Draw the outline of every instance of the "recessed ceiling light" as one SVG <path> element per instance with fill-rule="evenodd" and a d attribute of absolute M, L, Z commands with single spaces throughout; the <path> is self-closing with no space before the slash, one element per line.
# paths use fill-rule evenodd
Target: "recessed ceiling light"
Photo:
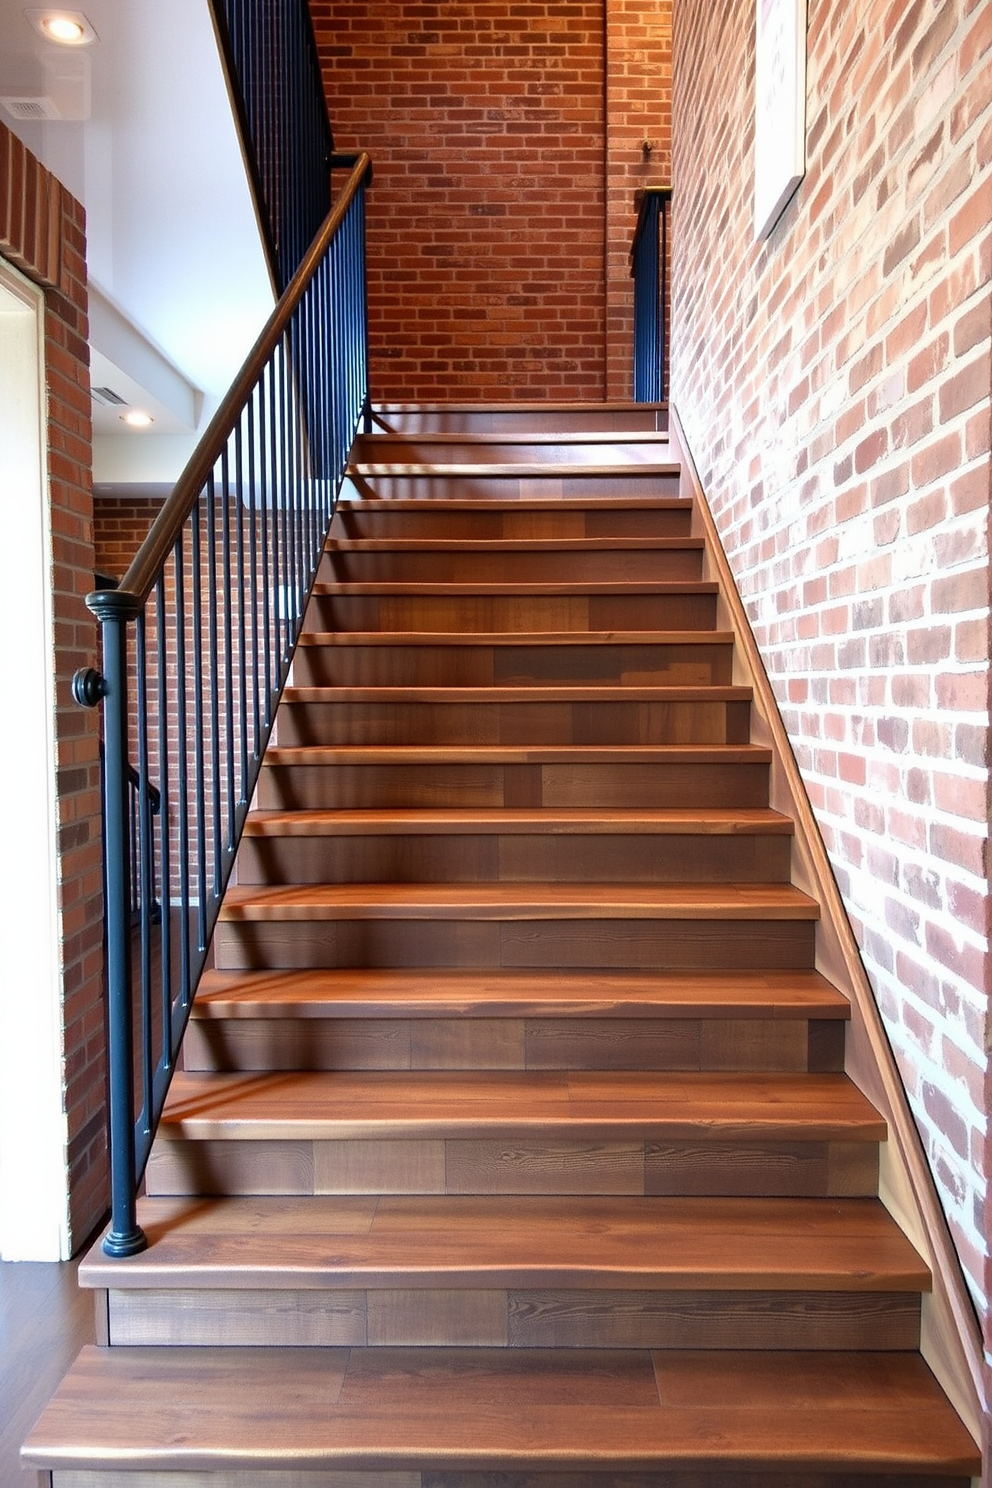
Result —
<path fill-rule="evenodd" d="M 84 46 L 97 39 L 96 32 L 87 18 L 81 11 L 55 9 L 29 9 L 24 11 L 25 18 L 47 40 L 68 46 Z"/>
<path fill-rule="evenodd" d="M 130 427 L 136 429 L 145 429 L 152 425 L 153 421 L 152 417 L 146 412 L 142 410 L 134 409 L 120 416 L 123 422 Z"/>

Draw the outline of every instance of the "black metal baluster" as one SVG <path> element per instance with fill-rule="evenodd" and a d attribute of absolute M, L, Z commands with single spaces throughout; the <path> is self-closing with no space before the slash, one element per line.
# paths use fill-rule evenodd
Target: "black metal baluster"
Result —
<path fill-rule="evenodd" d="M 177 745 L 177 796 L 179 896 L 180 920 L 179 928 L 180 946 L 180 1003 L 184 1011 L 188 1007 L 192 985 L 190 945 L 190 850 L 188 770 L 188 704 L 186 678 L 187 674 L 185 605 L 186 596 L 183 534 L 173 548 L 176 621 L 176 705 L 178 736 Z"/>
<path fill-rule="evenodd" d="M 137 1118 L 141 1132 L 150 1129 L 154 1070 L 152 1048 L 151 891 L 152 871 L 152 846 L 150 828 L 148 724 L 149 711 L 147 686 L 146 617 L 143 608 L 137 617 L 135 648 L 135 681 L 136 685 L 138 800 L 138 838 L 136 853 L 139 865 L 140 899 L 139 928 L 139 979 L 140 1087 Z"/>
<path fill-rule="evenodd" d="M 172 889 L 170 839 L 170 753 L 168 719 L 170 708 L 167 652 L 165 575 L 163 571 L 156 586 L 157 667 L 158 683 L 158 770 L 159 870 L 157 881 L 160 966 L 160 1001 L 162 1024 L 162 1065 L 165 1070 L 171 1070 L 174 1056 L 171 1007 L 172 985 L 172 952 L 171 911 Z"/>
<path fill-rule="evenodd" d="M 193 593 L 192 609 L 194 641 L 194 728 L 197 860 L 198 949 L 203 954 L 208 943 L 207 920 L 207 833 L 206 806 L 206 766 L 204 742 L 204 681 L 202 551 L 201 526 L 202 504 L 198 498 L 191 514 Z"/>
<path fill-rule="evenodd" d="M 207 577 L 206 598 L 208 617 L 208 649 L 210 712 L 210 792 L 212 859 L 212 901 L 216 901 L 220 896 L 223 855 L 222 767 L 220 729 L 220 675 L 218 606 L 216 482 L 212 473 L 207 484 L 207 501 L 205 509 L 207 547 Z M 209 924 L 212 924 L 213 906 L 213 902 L 208 905 Z"/>
<path fill-rule="evenodd" d="M 252 693 L 252 760 L 258 759 L 261 753 L 262 713 L 259 674 L 259 565 L 255 443 L 255 403 L 256 393 L 254 389 L 247 406 L 247 419 L 249 527 L 249 579 L 251 618 L 251 665 L 253 682 Z"/>
<path fill-rule="evenodd" d="M 271 583 L 269 493 L 271 488 L 269 480 L 266 453 L 267 407 L 266 388 L 270 381 L 268 363 L 259 386 L 259 497 L 261 552 L 261 566 L 263 590 L 263 645 L 264 717 L 266 729 L 271 724 L 272 714 L 270 703 L 274 693 L 272 680 L 273 650 L 273 630 L 278 626 L 273 624 L 272 595 L 276 592 L 275 585 Z"/>

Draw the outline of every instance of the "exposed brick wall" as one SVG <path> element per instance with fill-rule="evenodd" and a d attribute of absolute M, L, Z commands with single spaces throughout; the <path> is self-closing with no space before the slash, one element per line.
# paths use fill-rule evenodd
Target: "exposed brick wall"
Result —
<path fill-rule="evenodd" d="M 162 497 L 110 496 L 95 494 L 93 503 L 95 568 L 99 572 L 120 580 L 131 563 L 163 504 Z"/>
<path fill-rule="evenodd" d="M 313 0 L 311 5 L 337 148 L 370 150 L 377 171 L 369 202 L 372 385 L 375 398 L 601 398 L 605 392 L 604 0 L 498 0 L 425 3 L 421 0 Z"/>
<path fill-rule="evenodd" d="M 984 0 L 808 0 L 807 177 L 767 245 L 752 242 L 754 0 L 681 0 L 675 12 L 673 393 L 771 676 L 898 1059 L 970 1285 L 985 1317 L 988 1289 L 987 1135 L 989 734 L 987 725 L 989 636 L 990 277 L 992 270 L 992 9 Z"/>
<path fill-rule="evenodd" d="M 73 1245 L 82 1243 L 103 1215 L 107 1201 L 102 929 L 102 891 L 98 716 L 75 705 L 69 689 L 76 668 L 93 663 L 96 652 L 95 627 L 82 599 L 92 587 L 93 561 L 90 404 L 84 210 L 0 123 L 0 253 L 44 288 L 48 411 L 48 467 L 53 554 L 52 598 L 56 656 L 56 734 L 59 844 L 59 898 L 62 944 L 65 1109 L 67 1118 L 70 1221 Z"/>
<path fill-rule="evenodd" d="M 614 399 L 630 399 L 633 388 L 633 292 L 628 256 L 637 220 L 635 196 L 642 187 L 671 185 L 672 0 L 647 5 L 641 0 L 606 0 L 607 50 L 606 96 L 607 120 L 607 397 Z M 649 154 L 641 148 L 646 140 L 653 146 Z"/>

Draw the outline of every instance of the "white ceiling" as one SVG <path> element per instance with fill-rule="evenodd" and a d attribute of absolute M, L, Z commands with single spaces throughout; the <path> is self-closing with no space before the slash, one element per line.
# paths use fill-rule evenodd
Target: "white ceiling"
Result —
<path fill-rule="evenodd" d="M 86 207 L 91 304 L 92 382 L 153 414 L 150 432 L 128 431 L 120 420 L 121 408 L 94 402 L 94 478 L 99 487 L 161 489 L 174 481 L 273 306 L 272 291 L 206 0 L 73 0 L 97 34 L 90 46 L 70 49 L 45 40 L 29 22 L 38 7 L 0 0 L 0 117 Z M 38 122 L 16 116 L 40 110 L 62 116 Z M 11 112 L 2 99 L 22 99 Z"/>

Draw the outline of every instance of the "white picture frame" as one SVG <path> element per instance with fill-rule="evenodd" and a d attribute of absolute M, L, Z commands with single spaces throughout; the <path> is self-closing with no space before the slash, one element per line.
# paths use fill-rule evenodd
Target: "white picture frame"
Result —
<path fill-rule="evenodd" d="M 805 136 L 806 118 L 807 0 L 755 0 L 755 120 L 754 143 L 754 225 L 756 241 L 768 238 L 804 176 L 806 167 Z"/>

